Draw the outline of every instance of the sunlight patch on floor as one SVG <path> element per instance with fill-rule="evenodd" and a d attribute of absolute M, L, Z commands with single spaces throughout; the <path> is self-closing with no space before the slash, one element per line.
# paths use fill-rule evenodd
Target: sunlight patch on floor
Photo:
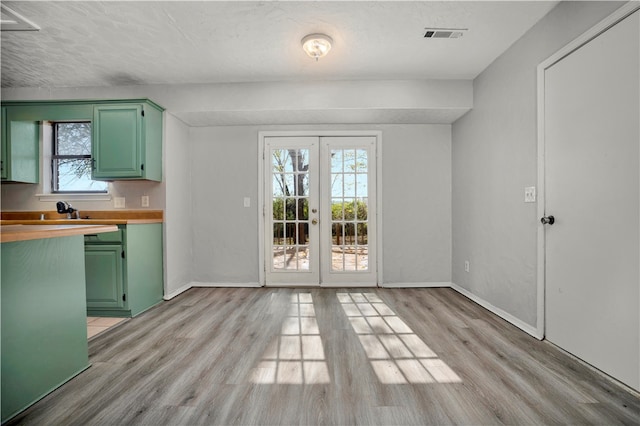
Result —
<path fill-rule="evenodd" d="M 374 293 L 338 293 L 337 297 L 354 330 L 358 337 L 376 375 L 382 384 L 398 384 L 457 383 L 461 382 L 461 378 L 420 339 L 406 323 Z"/>
<path fill-rule="evenodd" d="M 316 318 L 311 293 L 296 293 L 291 295 L 288 315 L 282 323 L 280 335 L 273 340 L 264 352 L 261 362 L 252 371 L 250 382 L 261 384 L 324 384 L 331 383 L 325 357 L 324 348 Z"/>

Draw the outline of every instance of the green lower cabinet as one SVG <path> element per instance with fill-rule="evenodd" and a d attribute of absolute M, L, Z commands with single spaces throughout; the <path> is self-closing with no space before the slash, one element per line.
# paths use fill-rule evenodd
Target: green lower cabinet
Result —
<path fill-rule="evenodd" d="M 120 231 L 85 237 L 85 253 L 87 308 L 87 315 L 92 316 L 119 317 L 131 317 L 140 314 L 163 300 L 163 255 L 162 224 L 119 225 Z"/>
<path fill-rule="evenodd" d="M 85 245 L 86 290 L 87 294 L 87 309 L 91 310 L 95 308 L 125 309 L 125 296 L 123 288 L 123 271 L 122 246 L 118 245 L 95 245 Z"/>
<path fill-rule="evenodd" d="M 82 235 L 5 243 L 1 243 L 1 394 L 1 419 L 3 423 L 85 369 L 89 366 L 86 317 L 85 272 Z"/>
<path fill-rule="evenodd" d="M 6 122 L 7 108 L 3 106 L 0 110 L 1 112 L 0 137 L 1 148 L 0 153 L 0 177 L 2 180 L 6 180 L 8 175 L 7 172 L 7 167 L 4 166 L 7 161 L 7 144 L 6 133 L 7 135 L 6 126 Z"/>

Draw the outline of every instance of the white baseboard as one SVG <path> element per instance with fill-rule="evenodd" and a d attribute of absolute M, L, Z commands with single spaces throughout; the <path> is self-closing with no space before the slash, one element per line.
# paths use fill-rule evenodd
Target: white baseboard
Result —
<path fill-rule="evenodd" d="M 475 295 L 466 289 L 454 283 L 451 283 L 451 288 L 488 310 L 529 334 L 537 339 L 542 340 L 544 336 L 540 334 L 536 327 L 530 325 L 517 318 L 503 310 L 494 306 L 494 305 Z"/>
<path fill-rule="evenodd" d="M 223 288 L 221 287 L 228 288 L 226 287 L 237 288 L 248 288 L 263 287 L 257 282 L 240 283 L 214 282 L 216 283 L 208 282 L 194 282 L 190 284 L 194 287 L 207 287 L 214 288 L 218 287 Z"/>
<path fill-rule="evenodd" d="M 321 288 L 375 288 L 377 287 L 375 283 L 368 283 L 348 282 L 345 282 L 341 283 L 322 283 Z"/>
<path fill-rule="evenodd" d="M 412 282 L 410 283 L 382 283 L 380 287 L 385 288 L 428 288 L 447 287 L 451 287 L 452 283 L 450 282 Z"/>
<path fill-rule="evenodd" d="M 165 300 L 170 300 L 173 298 L 186 291 L 193 287 L 193 283 L 191 282 L 190 282 L 171 292 L 163 296 L 164 301 Z"/>

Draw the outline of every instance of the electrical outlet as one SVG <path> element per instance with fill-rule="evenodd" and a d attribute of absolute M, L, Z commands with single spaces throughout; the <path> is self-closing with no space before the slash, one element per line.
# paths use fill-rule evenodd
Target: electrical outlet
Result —
<path fill-rule="evenodd" d="M 124 209 L 125 207 L 125 197 L 114 197 L 114 208 L 119 209 Z"/>
<path fill-rule="evenodd" d="M 525 187 L 525 197 L 524 202 L 527 203 L 532 203 L 536 202 L 536 187 Z"/>
<path fill-rule="evenodd" d="M 469 272 L 470 270 L 470 263 L 468 260 L 464 262 L 464 266 L 465 272 Z"/>
<path fill-rule="evenodd" d="M 142 196 L 141 197 L 141 206 L 144 207 L 149 207 L 149 197 L 148 195 L 144 195 Z"/>

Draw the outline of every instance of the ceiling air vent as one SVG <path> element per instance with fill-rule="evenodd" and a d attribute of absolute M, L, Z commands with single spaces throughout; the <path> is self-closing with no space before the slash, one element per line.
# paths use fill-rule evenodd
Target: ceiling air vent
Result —
<path fill-rule="evenodd" d="M 455 38 L 461 38 L 468 29 L 464 28 L 425 28 L 424 38 L 444 39 Z"/>

